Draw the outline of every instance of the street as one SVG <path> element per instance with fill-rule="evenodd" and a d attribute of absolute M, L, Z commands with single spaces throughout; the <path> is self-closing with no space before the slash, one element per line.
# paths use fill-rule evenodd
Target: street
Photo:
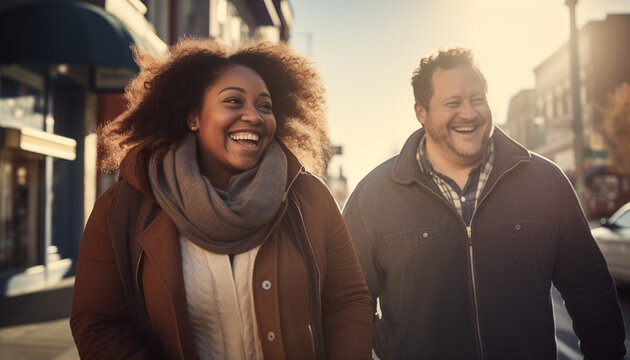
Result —
<path fill-rule="evenodd" d="M 69 326 L 69 320 L 72 298 L 72 287 L 74 283 L 74 278 L 68 278 L 51 288 L 38 292 L 25 294 L 7 298 L 0 298 L 0 360 L 70 360 L 79 359 L 78 353 L 74 344 Z"/>
<path fill-rule="evenodd" d="M 47 291 L 19 296 L 2 300 L 0 311 L 0 360 L 70 360 L 79 359 L 78 354 L 73 342 L 68 322 L 68 316 L 70 311 L 73 279 L 67 279 L 60 285 Z M 574 334 L 571 325 L 571 321 L 562 304 L 562 300 L 558 292 L 554 290 L 552 294 L 554 303 L 559 360 L 572 360 L 581 359 L 581 354 L 578 348 L 577 339 Z M 619 289 L 619 298 L 623 313 L 626 329 L 630 329 L 630 287 Z M 630 336 L 626 335 L 626 348 L 630 348 Z M 630 354 L 624 358 L 630 360 Z"/>

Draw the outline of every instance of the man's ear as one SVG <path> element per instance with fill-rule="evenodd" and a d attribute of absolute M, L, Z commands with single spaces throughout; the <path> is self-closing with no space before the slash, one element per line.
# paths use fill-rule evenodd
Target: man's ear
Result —
<path fill-rule="evenodd" d="M 426 118 L 427 113 L 425 109 L 420 103 L 416 102 L 414 105 L 414 109 L 415 111 L 416 117 L 420 123 L 424 126 Z"/>

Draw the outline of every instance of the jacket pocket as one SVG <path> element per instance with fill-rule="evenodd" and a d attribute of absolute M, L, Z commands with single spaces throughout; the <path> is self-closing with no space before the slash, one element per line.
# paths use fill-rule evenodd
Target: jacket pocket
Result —
<path fill-rule="evenodd" d="M 506 241 L 512 241 L 523 242 L 530 245 L 538 243 L 553 243 L 557 237 L 558 228 L 557 225 L 535 220 L 523 220 L 514 219 L 498 222 L 491 222 L 491 229 L 494 228 L 499 229 L 501 235 L 504 236 Z"/>
<path fill-rule="evenodd" d="M 397 279 L 401 276 L 405 279 L 408 278 L 408 274 L 411 270 L 405 268 L 404 264 L 417 264 L 414 266 L 421 266 L 433 264 L 435 259 L 443 259 L 452 256 L 448 249 L 457 238 L 448 232 L 450 230 L 445 227 L 418 227 L 418 228 L 385 235 L 378 243 L 377 255 L 379 263 L 389 272 L 391 276 Z M 425 274 L 421 269 L 414 269 L 415 274 Z"/>
<path fill-rule="evenodd" d="M 425 226 L 384 235 L 383 240 L 384 244 L 394 246 L 401 249 L 410 248 L 431 244 L 444 238 L 446 228 L 434 226 L 430 227 Z"/>
<path fill-rule="evenodd" d="M 489 223 L 489 236 L 479 239 L 485 243 L 485 251 L 492 256 L 500 256 L 508 268 L 513 268 L 515 272 L 521 271 L 533 271 L 538 272 L 542 269 L 546 270 L 544 275 L 548 277 L 553 265 L 553 260 L 558 237 L 558 225 L 536 220 L 509 219 L 498 222 Z"/>

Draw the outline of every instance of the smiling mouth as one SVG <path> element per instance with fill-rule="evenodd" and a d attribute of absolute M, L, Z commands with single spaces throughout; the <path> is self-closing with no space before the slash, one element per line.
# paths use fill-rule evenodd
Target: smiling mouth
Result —
<path fill-rule="evenodd" d="M 461 126 L 457 127 L 453 127 L 452 130 L 458 133 L 467 134 L 465 133 L 470 133 L 474 132 L 477 128 L 476 126 Z"/>
<path fill-rule="evenodd" d="M 257 147 L 260 141 L 260 135 L 256 133 L 252 132 L 236 132 L 229 134 L 230 139 L 240 144 L 250 147 Z"/>

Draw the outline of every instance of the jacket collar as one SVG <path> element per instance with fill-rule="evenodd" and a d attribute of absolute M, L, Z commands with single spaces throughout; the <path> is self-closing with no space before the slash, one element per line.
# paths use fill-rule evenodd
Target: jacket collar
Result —
<path fill-rule="evenodd" d="M 490 188 L 493 183 L 498 180 L 503 173 L 522 161 L 528 161 L 532 158 L 529 151 L 509 137 L 499 128 L 494 126 L 493 136 L 495 147 L 495 158 L 493 168 L 487 183 L 486 189 Z M 425 128 L 420 128 L 411 135 L 405 143 L 399 155 L 395 160 L 391 173 L 392 180 L 401 184 L 411 184 L 414 180 L 424 184 L 424 178 L 417 163 L 416 156 L 418 145 L 425 133 Z"/>
<path fill-rule="evenodd" d="M 287 175 L 285 191 L 285 199 L 292 185 L 299 174 L 304 172 L 304 166 L 300 163 L 298 159 L 280 140 L 276 139 L 281 147 L 287 159 Z"/>
<path fill-rule="evenodd" d="M 134 147 L 126 154 L 119 167 L 119 171 L 120 177 L 130 183 L 133 187 L 142 192 L 145 197 L 154 201 L 155 203 L 148 177 L 148 166 L 150 155 L 148 151 L 144 151 L 148 148 L 149 144 L 143 143 Z"/>
<path fill-rule="evenodd" d="M 529 151 L 506 134 L 499 128 L 495 126 L 493 135 L 495 147 L 495 158 L 492 172 L 491 172 L 481 195 L 482 198 L 493 188 L 495 183 L 505 174 L 522 162 L 529 162 L 532 157 Z"/>

